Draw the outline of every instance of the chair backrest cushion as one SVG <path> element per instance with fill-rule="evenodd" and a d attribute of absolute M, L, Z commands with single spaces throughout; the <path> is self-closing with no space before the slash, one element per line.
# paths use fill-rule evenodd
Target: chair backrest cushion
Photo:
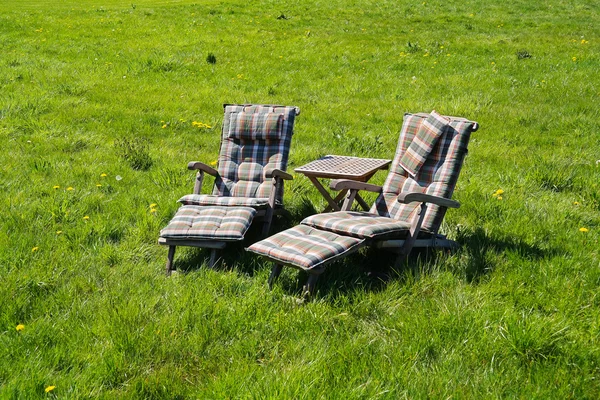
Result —
<path fill-rule="evenodd" d="M 400 165 L 410 176 L 415 177 L 422 166 L 426 161 L 438 140 L 450 123 L 450 119 L 440 115 L 433 110 L 430 115 L 422 122 L 418 130 L 407 149 L 403 154 L 399 161 Z"/>
<path fill-rule="evenodd" d="M 438 136 L 423 163 L 412 163 L 418 166 L 413 177 L 401 166 L 401 161 L 425 123 L 433 117 L 437 119 L 434 114 L 407 114 L 405 116 L 395 156 L 381 193 L 370 212 L 400 220 L 409 221 L 414 217 L 419 208 L 419 203 L 404 204 L 397 202 L 398 195 L 402 192 L 418 192 L 447 198 L 451 198 L 463 163 L 471 133 L 477 129 L 477 123 L 462 118 L 452 117 L 445 117 L 449 124 L 441 127 Z M 429 205 L 421 229 L 426 232 L 437 233 L 447 208 Z"/>
<path fill-rule="evenodd" d="M 213 194 L 221 196 L 246 197 L 269 198 L 272 187 L 271 180 L 266 178 L 272 170 L 277 169 L 286 171 L 295 117 L 299 112 L 298 107 L 265 105 L 226 105 L 223 123 L 221 145 L 217 168 L 219 175 L 215 180 Z M 276 195 L 276 202 L 281 203 L 283 196 L 283 188 Z"/>
<path fill-rule="evenodd" d="M 246 112 L 230 113 L 229 130 L 228 138 L 233 139 L 260 140 L 280 140 L 283 126 L 283 114 L 274 112 L 261 113 L 259 112 L 250 113 Z"/>

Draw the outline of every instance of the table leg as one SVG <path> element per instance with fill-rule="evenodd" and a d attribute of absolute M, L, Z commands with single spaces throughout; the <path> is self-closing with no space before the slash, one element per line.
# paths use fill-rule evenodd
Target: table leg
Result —
<path fill-rule="evenodd" d="M 369 211 L 370 209 L 369 205 L 368 205 L 362 197 L 357 193 L 355 199 L 365 211 Z"/>
<path fill-rule="evenodd" d="M 329 204 L 323 211 L 323 212 L 336 211 L 340 211 L 341 209 L 340 205 L 346 196 L 348 190 L 344 189 L 342 189 L 333 200 L 338 206 L 337 210 L 332 208 Z"/>
<path fill-rule="evenodd" d="M 370 206 L 366 203 L 359 193 L 357 193 L 355 199 L 365 211 L 369 211 L 370 210 Z M 366 177 L 360 181 L 362 182 L 368 182 L 373 175 L 378 171 L 376 170 L 369 174 Z"/>
<path fill-rule="evenodd" d="M 330 195 L 316 178 L 312 176 L 307 176 L 309 179 L 325 199 L 328 202 L 329 206 L 325 209 L 331 209 L 335 211 L 340 211 L 341 209 L 336 201 Z"/>

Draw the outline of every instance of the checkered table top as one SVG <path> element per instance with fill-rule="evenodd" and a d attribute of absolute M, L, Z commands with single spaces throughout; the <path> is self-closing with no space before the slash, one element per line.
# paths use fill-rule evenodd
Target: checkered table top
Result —
<path fill-rule="evenodd" d="M 391 161 L 387 159 L 381 159 L 363 158 L 347 156 L 327 155 L 319 159 L 297 168 L 293 171 L 309 176 L 322 178 L 343 179 L 348 179 L 361 180 L 371 175 L 377 170 L 387 168 Z"/>

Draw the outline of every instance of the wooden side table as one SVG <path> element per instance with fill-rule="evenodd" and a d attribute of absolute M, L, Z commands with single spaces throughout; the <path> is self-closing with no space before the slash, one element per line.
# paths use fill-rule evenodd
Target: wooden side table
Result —
<path fill-rule="evenodd" d="M 361 182 L 366 182 L 379 170 L 388 168 L 392 160 L 382 159 L 361 158 L 346 156 L 328 155 L 297 168 L 293 171 L 304 175 L 308 178 L 327 201 L 328 205 L 323 212 L 327 212 L 331 210 L 338 211 L 342 210 L 339 204 L 345 197 L 347 190 L 340 191 L 334 199 L 331 196 L 318 179 L 349 179 Z M 355 199 L 360 204 L 363 209 L 368 211 L 370 207 L 358 194 Z"/>

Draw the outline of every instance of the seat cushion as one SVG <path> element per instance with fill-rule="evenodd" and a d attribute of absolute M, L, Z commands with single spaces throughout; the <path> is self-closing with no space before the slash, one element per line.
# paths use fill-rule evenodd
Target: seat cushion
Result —
<path fill-rule="evenodd" d="M 281 232 L 250 246 L 247 250 L 285 264 L 290 264 L 305 270 L 312 270 L 347 253 L 357 249 L 365 240 L 316 229 L 305 225 L 299 225 Z"/>
<path fill-rule="evenodd" d="M 251 224 L 256 213 L 255 209 L 248 207 L 190 206 L 185 205 L 179 208 L 175 215 L 166 227 L 160 231 L 160 237 L 168 239 L 207 240 L 236 241 L 243 239 L 246 232 Z"/>
<path fill-rule="evenodd" d="M 233 197 L 210 195 L 191 194 L 182 197 L 177 201 L 185 205 L 206 206 L 225 206 L 229 207 L 234 206 L 251 207 L 259 209 L 262 208 L 267 208 L 269 198 L 238 197 Z"/>
<path fill-rule="evenodd" d="M 399 236 L 410 229 L 410 223 L 402 221 L 398 221 L 391 218 L 380 216 L 376 214 L 365 212 L 342 211 L 338 212 L 317 214 L 304 219 L 301 224 L 343 235 L 347 235 L 357 238 L 370 238 L 368 239 Z"/>

